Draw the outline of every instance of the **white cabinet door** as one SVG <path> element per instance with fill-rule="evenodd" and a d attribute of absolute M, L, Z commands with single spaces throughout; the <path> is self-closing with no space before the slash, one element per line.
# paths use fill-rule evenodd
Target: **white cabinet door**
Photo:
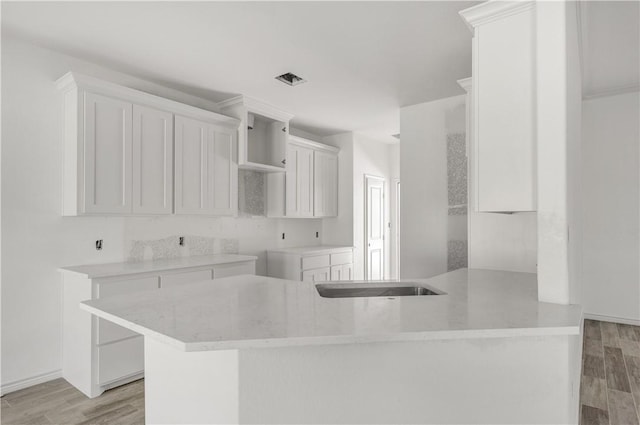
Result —
<path fill-rule="evenodd" d="M 237 138 L 235 131 L 193 119 L 175 116 L 175 213 L 183 214 L 235 215 L 237 211 L 237 161 L 235 157 Z"/>
<path fill-rule="evenodd" d="M 83 213 L 132 213 L 132 207 L 132 104 L 127 102 L 92 93 L 86 91 L 84 99 L 84 114 L 85 118 L 84 139 L 84 192 Z"/>
<path fill-rule="evenodd" d="M 237 139 L 236 131 L 224 127 L 211 125 L 209 129 L 208 152 L 208 193 L 210 213 L 218 215 L 233 215 L 237 214 L 238 204 L 237 184 L 238 172 L 237 160 L 235 160 Z"/>
<path fill-rule="evenodd" d="M 133 212 L 147 214 L 171 214 L 173 205 L 173 113 L 166 112 L 134 104 L 133 109 Z"/>
<path fill-rule="evenodd" d="M 208 140 L 209 124 L 200 121 L 179 116 L 175 116 L 175 213 L 180 214 L 207 214 L 209 205 L 208 184 Z"/>
<path fill-rule="evenodd" d="M 474 65 L 473 78 L 474 147 L 472 153 L 475 163 L 473 180 L 477 181 L 476 210 L 486 212 L 536 211 L 535 112 L 535 42 L 534 10 L 530 9 L 482 24 L 476 28 L 473 44 Z"/>
<path fill-rule="evenodd" d="M 315 269 L 303 271 L 302 275 L 303 279 L 302 280 L 306 282 L 325 282 L 331 280 L 331 271 L 330 267 L 325 267 L 323 268 Z"/>
<path fill-rule="evenodd" d="M 337 216 L 338 212 L 338 160 L 337 155 L 330 153 L 314 151 L 314 160 L 314 216 L 319 217 L 328 217 Z"/>
<path fill-rule="evenodd" d="M 331 266 L 331 281 L 337 281 L 352 280 L 352 264 L 345 264 L 343 265 Z"/>
<path fill-rule="evenodd" d="M 313 217 L 313 150 L 309 148 L 304 147 L 293 144 L 289 144 L 287 150 L 286 173 L 286 215 L 289 217 Z"/>

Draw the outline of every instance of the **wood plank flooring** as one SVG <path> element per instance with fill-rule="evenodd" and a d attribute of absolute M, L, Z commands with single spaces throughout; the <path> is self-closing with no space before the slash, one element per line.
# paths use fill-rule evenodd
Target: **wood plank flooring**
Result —
<path fill-rule="evenodd" d="M 639 425 L 640 411 L 640 327 L 589 320 L 585 320 L 584 329 L 581 393 L 581 425 Z"/>
<path fill-rule="evenodd" d="M 640 408 L 640 327 L 585 320 L 581 392 L 581 425 L 639 425 Z M 133 425 L 144 424 L 144 381 L 140 380 L 106 392 L 98 398 L 89 399 L 61 378 L 2 396 L 0 417 L 2 425 L 83 425 L 96 424 Z"/>
<path fill-rule="evenodd" d="M 103 424 L 116 425 L 144 425 L 144 380 L 139 380 L 123 386 L 107 391 L 95 399 L 89 399 L 63 379 L 57 379 L 52 381 L 8 394 L 2 397 L 0 421 L 3 425 L 47 425 L 51 424 L 66 425 L 99 425 Z"/>

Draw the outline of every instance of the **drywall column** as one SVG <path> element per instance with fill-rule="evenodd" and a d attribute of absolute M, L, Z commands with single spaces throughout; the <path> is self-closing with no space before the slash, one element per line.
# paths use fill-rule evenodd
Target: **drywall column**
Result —
<path fill-rule="evenodd" d="M 400 175 L 402 186 L 400 217 L 400 277 L 405 278 L 425 278 L 447 272 L 448 234 L 447 137 L 448 133 L 465 133 L 465 96 L 462 95 L 425 103 L 401 108 L 400 119 L 401 124 Z"/>
<path fill-rule="evenodd" d="M 538 222 L 538 297 L 540 301 L 564 304 L 570 303 L 568 259 L 567 168 L 567 61 L 566 36 L 566 7 L 564 2 L 536 2 L 536 21 L 538 25 L 536 29 L 537 120 Z"/>

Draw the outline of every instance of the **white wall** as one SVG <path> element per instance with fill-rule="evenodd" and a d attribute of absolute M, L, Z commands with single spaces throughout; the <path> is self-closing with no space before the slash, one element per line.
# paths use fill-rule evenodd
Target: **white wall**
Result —
<path fill-rule="evenodd" d="M 583 101 L 582 122 L 583 148 L 582 153 L 583 185 L 582 216 L 583 222 L 582 301 L 585 313 L 625 319 L 640 322 L 640 250 L 639 246 L 640 194 L 639 170 L 640 166 L 640 94 L 637 92 L 593 99 Z"/>
<path fill-rule="evenodd" d="M 401 202 L 400 251 L 400 273 L 402 278 L 426 278 L 447 272 L 448 232 L 449 221 L 448 212 L 447 167 L 447 133 L 465 132 L 465 96 L 463 95 L 401 108 L 400 117 L 401 140 L 400 157 Z"/>
<path fill-rule="evenodd" d="M 156 217 L 136 218 L 110 217 L 61 217 L 62 189 L 62 100 L 53 83 L 56 79 L 71 70 L 91 75 L 196 106 L 214 109 L 209 102 L 10 38 L 2 36 L 2 244 L 5 248 L 2 253 L 2 385 L 57 371 L 61 368 L 61 280 L 56 268 L 67 265 L 121 261 L 128 257 L 131 240 L 154 239 L 183 234 L 238 239 L 240 252 L 259 255 L 258 272 L 265 273 L 265 249 L 273 247 L 317 244 L 314 232 L 322 230 L 322 220 L 280 220 L 261 218 Z M 104 250 L 94 250 L 94 241 L 104 239 Z M 286 241 L 281 240 L 281 232 L 286 232 Z"/>
<path fill-rule="evenodd" d="M 366 251 L 365 242 L 365 197 L 366 193 L 365 186 L 365 175 L 384 178 L 385 182 L 384 188 L 385 194 L 384 207 L 385 237 L 384 277 L 389 279 L 391 267 L 391 242 L 389 223 L 391 218 L 390 211 L 391 200 L 390 191 L 392 179 L 392 170 L 391 159 L 395 156 L 389 153 L 400 148 L 398 144 L 390 144 L 371 139 L 356 133 L 354 137 L 353 166 L 353 225 L 354 261 L 354 279 L 364 279 Z"/>

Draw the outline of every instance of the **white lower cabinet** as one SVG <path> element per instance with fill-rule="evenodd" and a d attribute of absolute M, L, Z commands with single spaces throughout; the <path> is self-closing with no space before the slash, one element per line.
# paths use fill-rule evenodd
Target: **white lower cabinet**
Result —
<path fill-rule="evenodd" d="M 98 396 L 107 389 L 141 378 L 144 371 L 144 342 L 142 336 L 109 321 L 97 318 L 79 308 L 79 303 L 83 301 L 113 296 L 130 295 L 144 291 L 153 291 L 163 288 L 178 287 L 189 283 L 244 274 L 255 274 L 255 257 L 239 256 L 237 260 L 226 256 L 224 261 L 217 260 L 215 255 L 204 257 L 192 257 L 197 265 L 191 268 L 180 265 L 173 268 L 163 267 L 161 271 L 154 271 L 152 264 L 149 269 L 140 268 L 135 274 L 131 272 L 130 263 L 122 264 L 121 271 L 107 274 L 101 272 L 99 277 L 92 277 L 88 269 L 101 267 L 100 265 L 71 267 L 61 269 L 63 276 L 63 377 L 87 396 L 92 398 Z M 115 270 L 119 264 L 109 264 Z"/>
<path fill-rule="evenodd" d="M 353 248 L 336 246 L 319 246 L 315 247 L 302 247 L 268 251 L 267 259 L 268 276 L 306 282 L 319 282 L 349 280 L 353 280 Z"/>
<path fill-rule="evenodd" d="M 331 269 L 328 267 L 324 267 L 318 269 L 306 270 L 302 272 L 302 281 L 307 282 L 307 281 L 316 282 L 322 282 L 331 280 Z"/>
<path fill-rule="evenodd" d="M 346 264 L 344 265 L 337 265 L 331 267 L 331 281 L 353 280 L 353 264 Z"/>

